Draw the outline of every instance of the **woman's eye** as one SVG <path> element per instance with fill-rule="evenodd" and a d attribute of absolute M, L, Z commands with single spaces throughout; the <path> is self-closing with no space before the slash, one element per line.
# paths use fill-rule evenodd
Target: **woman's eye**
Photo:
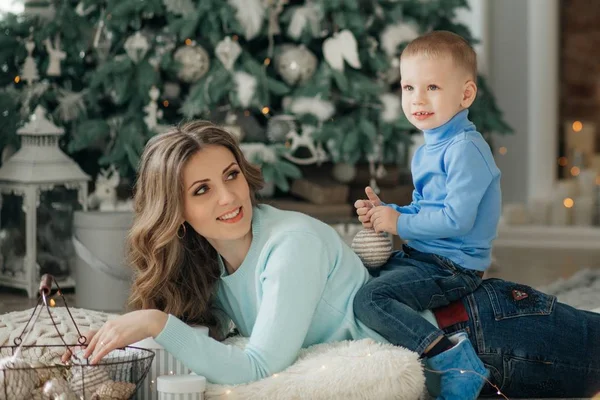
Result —
<path fill-rule="evenodd" d="M 233 171 L 228 174 L 227 179 L 230 180 L 234 179 L 238 176 L 240 172 L 238 171 Z"/>
<path fill-rule="evenodd" d="M 208 187 L 205 185 L 203 185 L 199 187 L 194 194 L 195 195 L 200 195 L 204 194 L 208 191 Z"/>
<path fill-rule="evenodd" d="M 406 85 L 402 88 L 406 91 L 412 91 L 413 89 L 414 88 L 410 85 Z"/>
<path fill-rule="evenodd" d="M 429 85 L 428 88 L 428 90 L 430 90 L 434 91 L 440 88 L 436 85 Z"/>

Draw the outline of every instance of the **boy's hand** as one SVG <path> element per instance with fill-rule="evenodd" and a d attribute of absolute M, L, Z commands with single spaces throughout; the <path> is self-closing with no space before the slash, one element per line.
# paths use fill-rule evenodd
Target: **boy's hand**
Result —
<path fill-rule="evenodd" d="M 394 235 L 398 235 L 397 228 L 397 223 L 399 216 L 402 214 L 391 207 L 383 206 L 372 207 L 367 213 L 366 216 L 372 225 L 373 229 L 377 232 L 385 232 L 390 233 Z"/>
<path fill-rule="evenodd" d="M 357 200 L 354 204 L 358 218 L 364 228 L 373 228 L 372 224 L 367 216 L 367 214 L 372 207 L 380 206 L 382 203 L 378 196 L 376 195 L 371 187 L 366 187 L 365 191 L 368 198 L 368 200 Z"/>

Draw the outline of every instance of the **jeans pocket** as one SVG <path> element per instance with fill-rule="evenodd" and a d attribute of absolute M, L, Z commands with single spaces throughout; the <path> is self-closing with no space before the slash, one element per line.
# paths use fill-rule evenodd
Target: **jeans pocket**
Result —
<path fill-rule="evenodd" d="M 446 257 L 435 254 L 432 254 L 432 255 L 436 262 L 439 266 L 451 271 L 454 274 L 459 273 L 462 268 L 460 268 L 452 261 Z"/>
<path fill-rule="evenodd" d="M 539 398 L 554 397 L 570 397 L 569 393 L 566 392 L 564 383 L 557 379 L 556 366 L 551 362 L 540 361 L 511 356 L 504 356 L 504 364 L 505 384 L 502 390 L 506 396 L 533 397 Z"/>
<path fill-rule="evenodd" d="M 556 297 L 538 291 L 528 286 L 498 279 L 488 279 L 482 283 L 490 299 L 495 319 L 498 321 L 505 319 L 533 315 L 549 315 L 553 312 L 556 301 Z"/>

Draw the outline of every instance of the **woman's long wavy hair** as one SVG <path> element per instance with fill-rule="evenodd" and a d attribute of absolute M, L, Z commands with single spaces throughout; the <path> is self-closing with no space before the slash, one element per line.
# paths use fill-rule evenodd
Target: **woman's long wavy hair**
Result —
<path fill-rule="evenodd" d="M 185 232 L 181 227 L 184 211 L 184 189 L 182 172 L 187 161 L 196 153 L 209 145 L 222 145 L 232 152 L 249 185 L 252 203 L 256 205 L 256 192 L 262 188 L 264 183 L 260 170 L 246 160 L 235 138 L 224 130 L 207 121 L 197 121 L 186 123 L 167 132 L 155 136 L 149 140 L 142 155 L 134 190 L 134 221 L 128 237 L 127 258 L 134 271 L 134 279 L 128 305 L 133 309 L 158 309 L 174 315 L 190 324 L 201 324 L 216 328 L 216 319 L 210 311 L 210 305 L 220 274 L 216 250 L 185 221 Z"/>

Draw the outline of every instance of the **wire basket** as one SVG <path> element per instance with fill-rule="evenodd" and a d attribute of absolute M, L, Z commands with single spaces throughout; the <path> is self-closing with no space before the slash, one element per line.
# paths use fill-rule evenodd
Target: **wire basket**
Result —
<path fill-rule="evenodd" d="M 126 400 L 132 398 L 149 371 L 154 355 L 154 351 L 131 346 L 114 350 L 108 354 L 99 362 L 93 365 L 82 356 L 87 340 L 80 332 L 59 286 L 53 276 L 47 274 L 42 277 L 39 291 L 41 296 L 30 317 L 12 346 L 0 346 L 0 400 Z M 48 313 L 63 345 L 23 345 L 44 308 Z M 64 303 L 67 312 L 79 336 L 77 344 L 67 344 L 59 331 L 50 309 L 55 303 L 51 295 L 53 282 L 57 289 L 54 297 L 59 296 Z M 70 353 L 69 362 L 62 362 L 61 359 L 66 352 Z"/>

